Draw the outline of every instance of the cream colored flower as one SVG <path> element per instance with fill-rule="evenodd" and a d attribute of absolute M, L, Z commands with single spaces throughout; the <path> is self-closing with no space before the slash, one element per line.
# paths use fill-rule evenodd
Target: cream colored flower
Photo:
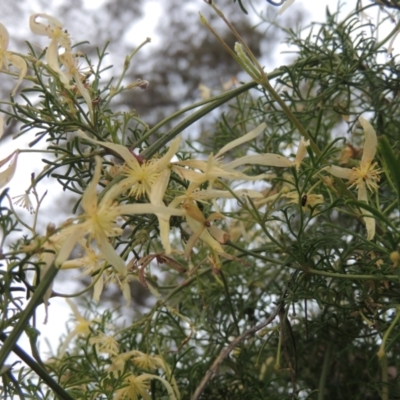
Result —
<path fill-rule="evenodd" d="M 20 71 L 17 83 L 12 92 L 12 96 L 14 96 L 17 90 L 23 79 L 27 73 L 27 65 L 24 59 L 20 56 L 12 52 L 7 51 L 9 40 L 9 35 L 7 30 L 4 25 L 0 23 L 0 71 L 4 66 L 7 70 L 9 64 L 13 65 L 16 69 Z M 2 133 L 2 128 L 1 131 L 0 138 Z"/>
<path fill-rule="evenodd" d="M 197 160 L 189 160 L 173 162 L 173 170 L 186 180 L 192 182 L 188 191 L 193 191 L 205 182 L 209 181 L 211 185 L 219 179 L 256 181 L 268 177 L 264 174 L 253 176 L 249 176 L 235 168 L 246 165 L 256 165 L 276 167 L 284 167 L 288 168 L 294 166 L 298 170 L 302 161 L 306 154 L 306 149 L 310 142 L 301 139 L 297 154 L 294 162 L 280 155 L 271 153 L 251 155 L 245 156 L 224 164 L 222 162 L 223 155 L 228 151 L 253 139 L 263 132 L 266 127 L 266 123 L 262 123 L 252 131 L 224 146 L 215 156 L 211 154 L 207 161 Z"/>
<path fill-rule="evenodd" d="M 207 160 L 190 160 L 178 161 L 173 163 L 173 169 L 179 176 L 193 183 L 189 186 L 189 191 L 193 191 L 205 182 L 209 181 L 211 185 L 220 178 L 232 180 L 247 180 L 254 181 L 263 179 L 266 175 L 251 176 L 244 174 L 234 168 L 247 164 L 259 164 L 258 159 L 254 160 L 256 156 L 243 157 L 231 163 L 222 164 L 222 157 L 224 153 L 253 139 L 265 130 L 266 124 L 262 123 L 252 131 L 224 146 L 216 155 L 210 154 Z"/>
<path fill-rule="evenodd" d="M 172 158 L 178 150 L 181 139 L 180 136 L 172 141 L 166 154 L 162 158 L 140 161 L 131 153 L 127 147 L 117 144 L 106 142 L 101 142 L 90 138 L 80 130 L 80 135 L 91 142 L 110 149 L 120 156 L 125 162 L 120 171 L 121 175 L 125 178 L 116 185 L 122 193 L 127 191 L 132 196 L 137 198 L 144 197 L 146 194 L 151 204 L 155 206 L 164 207 L 164 195 L 169 183 L 171 171 L 170 163 Z M 167 255 L 172 251 L 169 238 L 169 233 L 170 227 L 169 223 L 170 215 L 163 213 L 156 213 L 159 222 L 160 236 L 162 244 Z"/>
<path fill-rule="evenodd" d="M 118 355 L 119 349 L 119 345 L 115 338 L 112 336 L 108 336 L 103 333 L 100 333 L 99 335 L 91 337 L 89 340 L 90 344 L 95 346 L 97 352 L 100 353 L 105 353 L 114 356 Z"/>
<path fill-rule="evenodd" d="M 92 181 L 84 192 L 81 204 L 85 213 L 78 218 L 80 222 L 65 228 L 69 235 L 58 256 L 56 262 L 60 265 L 64 263 L 78 241 L 85 235 L 89 235 L 89 240 L 95 240 L 98 247 L 102 254 L 109 264 L 113 266 L 123 278 L 127 275 L 127 271 L 124 260 L 119 256 L 109 240 L 109 238 L 121 235 L 123 231 L 117 224 L 116 221 L 121 215 L 140 214 L 156 214 L 175 215 L 180 216 L 184 215 L 184 211 L 165 207 L 157 206 L 147 203 L 118 205 L 115 199 L 121 192 L 121 188 L 115 184 L 98 202 L 97 191 L 97 185 L 100 179 L 102 166 L 100 157 L 96 157 L 96 166 Z"/>
<path fill-rule="evenodd" d="M 185 248 L 185 254 L 188 259 L 192 249 L 198 239 L 200 239 L 209 245 L 214 252 L 221 254 L 226 254 L 221 246 L 221 245 L 227 242 L 230 238 L 229 234 L 221 229 L 211 224 L 213 220 L 225 218 L 219 213 L 213 213 L 206 219 L 195 203 L 189 202 L 185 202 L 182 207 L 186 212 L 186 220 L 190 228 L 193 232 L 193 234 L 188 241 Z"/>
<path fill-rule="evenodd" d="M 63 29 L 62 23 L 55 18 L 49 15 L 41 13 L 36 13 L 31 16 L 29 22 L 31 31 L 36 34 L 49 37 L 51 40 L 46 52 L 46 60 L 49 66 L 62 77 L 62 73 L 60 69 L 59 60 L 59 46 L 61 46 L 67 51 L 71 51 L 72 47 L 70 37 L 67 31 Z M 41 19 L 47 22 L 38 22 L 37 19 Z M 69 82 L 63 82 L 67 84 Z"/>
<path fill-rule="evenodd" d="M 157 356 L 152 356 L 150 355 L 137 350 L 134 350 L 129 352 L 130 356 L 131 354 L 132 362 L 139 368 L 145 370 L 154 370 L 158 368 L 161 368 L 165 370 L 165 367 L 164 362 L 161 357 Z"/>
<path fill-rule="evenodd" d="M 72 46 L 69 34 L 64 29 L 60 21 L 50 15 L 37 13 L 31 16 L 30 21 L 30 27 L 33 33 L 49 37 L 51 41 L 46 52 L 46 60 L 49 66 L 59 77 L 64 86 L 71 89 L 73 86 L 72 79 L 78 92 L 84 99 L 88 107 L 91 119 L 93 121 L 93 111 L 92 100 L 88 91 L 82 82 L 83 78 L 79 70 L 75 57 L 72 52 Z M 59 55 L 59 46 L 63 47 L 65 51 Z M 48 22 L 47 23 L 37 22 L 38 18 Z M 65 67 L 66 71 L 63 71 L 60 66 L 60 62 Z"/>
<path fill-rule="evenodd" d="M 75 336 L 82 337 L 87 337 L 91 332 L 90 327 L 96 320 L 88 320 L 83 317 L 80 313 L 76 305 L 72 301 L 67 298 L 66 300 L 72 311 L 76 320 L 76 324 L 74 328 L 67 336 L 64 340 L 60 350 L 59 358 L 62 358 L 65 353 L 67 349 L 69 344 Z"/>
<path fill-rule="evenodd" d="M 132 374 L 124 379 L 124 387 L 117 390 L 114 396 L 113 400 L 137 400 L 141 397 L 145 400 L 151 400 L 151 396 L 149 395 L 148 391 L 150 387 L 149 384 L 150 378 L 149 374 L 145 374 L 138 376 Z"/>
<path fill-rule="evenodd" d="M 70 51 L 66 51 L 60 55 L 60 60 L 63 65 L 66 69 L 66 72 L 61 71 L 60 76 L 63 82 L 66 87 L 71 87 L 70 82 L 73 80 L 76 86 L 78 92 L 84 99 L 88 107 L 91 120 L 93 120 L 93 111 L 92 100 L 90 96 L 89 92 L 84 85 L 83 82 L 84 77 L 79 70 L 76 60 L 76 58 Z"/>
<path fill-rule="evenodd" d="M 356 187 L 358 192 L 358 200 L 368 204 L 368 199 L 367 190 L 374 191 L 378 189 L 379 187 L 378 183 L 380 179 L 381 170 L 377 166 L 377 162 L 373 163 L 377 148 L 377 139 L 375 130 L 369 122 L 360 116 L 359 121 L 364 130 L 365 142 L 362 156 L 359 167 L 348 168 L 344 168 L 336 166 L 331 166 L 326 169 L 328 172 L 337 177 L 348 180 L 350 184 L 350 187 Z M 373 239 L 375 232 L 375 220 L 370 212 L 363 209 L 364 221 L 366 225 L 367 233 L 367 239 L 369 240 Z"/>
<path fill-rule="evenodd" d="M 175 393 L 168 381 L 163 378 L 156 375 L 146 373 L 139 376 L 132 374 L 123 380 L 126 386 L 119 389 L 116 392 L 113 399 L 116 400 L 138 400 L 140 395 L 145 400 L 151 400 L 151 397 L 148 392 L 149 388 L 149 380 L 156 379 L 161 381 L 167 390 L 170 400 L 178 400 Z"/>
<path fill-rule="evenodd" d="M 61 269 L 66 269 L 85 268 L 81 275 L 88 275 L 92 276 L 92 280 L 94 283 L 93 299 L 97 302 L 100 300 L 100 296 L 103 290 L 104 284 L 104 268 L 107 262 L 102 254 L 94 251 L 94 249 L 86 245 L 85 241 L 80 241 L 81 246 L 85 251 L 86 255 L 80 258 L 73 259 L 65 261 L 61 266 Z"/>

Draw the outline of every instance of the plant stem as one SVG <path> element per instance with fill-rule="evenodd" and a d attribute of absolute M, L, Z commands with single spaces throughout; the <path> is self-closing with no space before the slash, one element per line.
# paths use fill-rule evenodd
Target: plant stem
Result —
<path fill-rule="evenodd" d="M 39 364 L 17 344 L 14 344 L 12 351 L 40 377 L 53 391 L 59 397 L 64 400 L 74 400 L 74 398 L 67 393 L 49 374 L 48 371 Z M 8 340 L 8 336 L 1 332 L 0 335 L 0 339 L 3 343 Z"/>
<path fill-rule="evenodd" d="M 8 356 L 13 349 L 15 345 L 25 328 L 28 324 L 30 319 L 34 313 L 38 305 L 43 301 L 43 297 L 53 281 L 59 270 L 55 265 L 54 261 L 44 276 L 40 283 L 37 287 L 31 299 L 22 313 L 19 319 L 14 328 L 8 336 L 4 342 L 2 347 L 0 351 L 0 369 L 1 369 Z"/>

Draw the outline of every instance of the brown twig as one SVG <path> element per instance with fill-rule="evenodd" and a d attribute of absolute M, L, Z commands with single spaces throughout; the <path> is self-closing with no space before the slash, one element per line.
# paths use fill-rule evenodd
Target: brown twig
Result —
<path fill-rule="evenodd" d="M 267 319 L 261 323 L 251 328 L 244 332 L 233 340 L 226 348 L 222 350 L 209 369 L 198 386 L 191 400 L 198 400 L 205 388 L 210 379 L 213 377 L 221 363 L 234 348 L 236 345 L 242 341 L 248 336 L 260 330 L 272 322 L 279 313 L 284 305 L 283 300 Z"/>

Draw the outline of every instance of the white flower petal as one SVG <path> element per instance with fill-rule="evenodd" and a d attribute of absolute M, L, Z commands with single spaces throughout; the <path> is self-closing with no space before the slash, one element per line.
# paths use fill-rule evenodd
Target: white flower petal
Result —
<path fill-rule="evenodd" d="M 158 160 L 157 160 L 155 165 L 157 169 L 161 170 L 167 167 L 170 163 L 172 158 L 176 153 L 178 151 L 181 140 L 181 136 L 179 136 L 173 140 L 170 144 L 170 146 L 166 154 Z"/>
<path fill-rule="evenodd" d="M 87 136 L 87 134 L 80 130 L 79 129 L 78 134 L 85 139 L 90 142 L 110 149 L 121 156 L 128 165 L 133 163 L 135 167 L 139 165 L 138 161 L 136 159 L 127 147 L 117 144 L 108 142 L 104 142 L 93 139 Z"/>
<path fill-rule="evenodd" d="M 113 208 L 116 214 L 122 215 L 135 214 L 156 214 L 158 213 L 168 215 L 182 216 L 186 213 L 180 209 L 176 209 L 169 207 L 156 206 L 149 203 L 138 203 L 136 204 L 129 204 L 117 206 Z"/>
<path fill-rule="evenodd" d="M 283 14 L 283 12 L 293 4 L 295 0 L 286 0 L 286 1 L 283 6 L 279 9 L 278 14 L 279 15 Z"/>
<path fill-rule="evenodd" d="M 151 190 L 150 196 L 150 200 L 151 204 L 158 206 L 164 206 L 163 200 L 165 192 L 168 186 L 171 171 L 169 168 L 165 168 L 160 174 L 153 186 Z M 171 217 L 164 214 L 157 213 L 156 215 L 158 219 L 160 232 L 160 236 L 162 244 L 166 254 L 170 254 L 172 250 L 171 247 L 169 237 L 170 225 L 169 221 Z"/>
<path fill-rule="evenodd" d="M 66 237 L 62 244 L 61 248 L 58 253 L 55 263 L 57 267 L 62 268 L 62 265 L 66 262 L 78 241 L 86 234 L 86 226 L 79 224 L 67 227 L 66 229 L 62 231 L 62 235 L 65 235 Z"/>
<path fill-rule="evenodd" d="M 14 174 L 16 169 L 19 152 L 14 152 L 5 159 L 0 161 L 0 166 L 4 165 L 8 160 L 13 159 L 12 160 L 9 166 L 4 171 L 0 172 L 0 188 L 1 188 L 8 184 L 11 180 Z"/>
<path fill-rule="evenodd" d="M 307 153 L 307 147 L 309 146 L 310 142 L 309 140 L 305 141 L 304 138 L 301 138 L 301 139 L 296 156 L 295 161 L 296 170 L 298 171 L 303 160 Z"/>
<path fill-rule="evenodd" d="M 96 160 L 96 165 L 94 174 L 92 179 L 90 183 L 86 189 L 83 195 L 81 204 L 86 213 L 93 214 L 97 208 L 97 186 L 100 178 L 101 170 L 102 165 L 101 158 L 97 156 L 95 160 Z"/>
<path fill-rule="evenodd" d="M 352 177 L 353 171 L 352 169 L 335 166 L 332 165 L 332 166 L 326 168 L 325 170 L 329 172 L 331 174 L 339 178 L 345 179 L 349 179 Z"/>
<path fill-rule="evenodd" d="M 109 264 L 113 266 L 119 274 L 124 278 L 127 274 L 127 269 L 124 261 L 117 253 L 105 235 L 98 235 L 96 238 L 96 242 L 98 246 L 101 253 L 105 260 L 107 260 Z"/>
<path fill-rule="evenodd" d="M 8 61 L 17 69 L 20 71 L 19 76 L 17 83 L 12 92 L 12 96 L 14 96 L 19 86 L 23 80 L 27 73 L 27 65 L 25 61 L 22 57 L 15 54 L 9 53 L 8 52 L 7 57 Z"/>
<path fill-rule="evenodd" d="M 101 294 L 103 290 L 104 284 L 104 282 L 103 273 L 102 276 L 98 277 L 99 276 L 95 276 L 94 279 L 98 279 L 97 280 L 94 286 L 93 297 L 94 301 L 99 302 Z"/>
<path fill-rule="evenodd" d="M 232 141 L 220 149 L 219 152 L 215 155 L 215 159 L 231 149 L 236 147 L 253 139 L 263 132 L 266 127 L 266 123 L 262 123 L 253 130 L 241 137 L 237 139 Z"/>
<path fill-rule="evenodd" d="M 294 163 L 288 159 L 280 155 L 272 153 L 265 153 L 267 154 L 251 155 L 242 157 L 224 165 L 224 169 L 232 169 L 238 166 L 247 164 L 268 166 L 277 167 L 290 167 L 294 165 Z"/>
<path fill-rule="evenodd" d="M 370 211 L 365 209 L 360 210 L 364 216 L 363 218 L 366 226 L 367 232 L 367 240 L 372 240 L 375 235 L 375 229 L 376 223 L 375 219 Z M 368 201 L 367 188 L 364 182 L 363 181 L 359 184 L 358 189 L 358 200 L 364 202 L 368 205 Z"/>
<path fill-rule="evenodd" d="M 359 121 L 363 128 L 364 129 L 365 141 L 362 157 L 360 164 L 360 167 L 363 169 L 371 163 L 375 156 L 377 148 L 377 138 L 375 130 L 372 126 L 367 120 L 360 116 Z"/>
<path fill-rule="evenodd" d="M 62 29 L 62 23 L 55 18 L 47 14 L 41 13 L 36 13 L 31 16 L 29 22 L 31 31 L 36 34 L 51 37 L 52 34 L 55 27 Z M 36 21 L 37 18 L 41 18 L 46 20 L 50 23 L 48 24 L 41 23 Z"/>
<path fill-rule="evenodd" d="M 7 30 L 3 24 L 1 22 L 0 24 L 0 52 L 3 51 L 5 52 L 7 50 L 9 42 L 9 34 Z M 0 65 L 0 70 L 1 68 L 1 63 Z"/>

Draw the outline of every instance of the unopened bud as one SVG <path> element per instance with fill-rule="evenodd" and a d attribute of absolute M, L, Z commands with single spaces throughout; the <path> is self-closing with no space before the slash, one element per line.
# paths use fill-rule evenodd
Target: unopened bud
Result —
<path fill-rule="evenodd" d="M 55 233 L 56 229 L 56 228 L 55 224 L 51 223 L 50 222 L 47 226 L 46 231 L 46 235 L 49 236 L 53 235 Z"/>

